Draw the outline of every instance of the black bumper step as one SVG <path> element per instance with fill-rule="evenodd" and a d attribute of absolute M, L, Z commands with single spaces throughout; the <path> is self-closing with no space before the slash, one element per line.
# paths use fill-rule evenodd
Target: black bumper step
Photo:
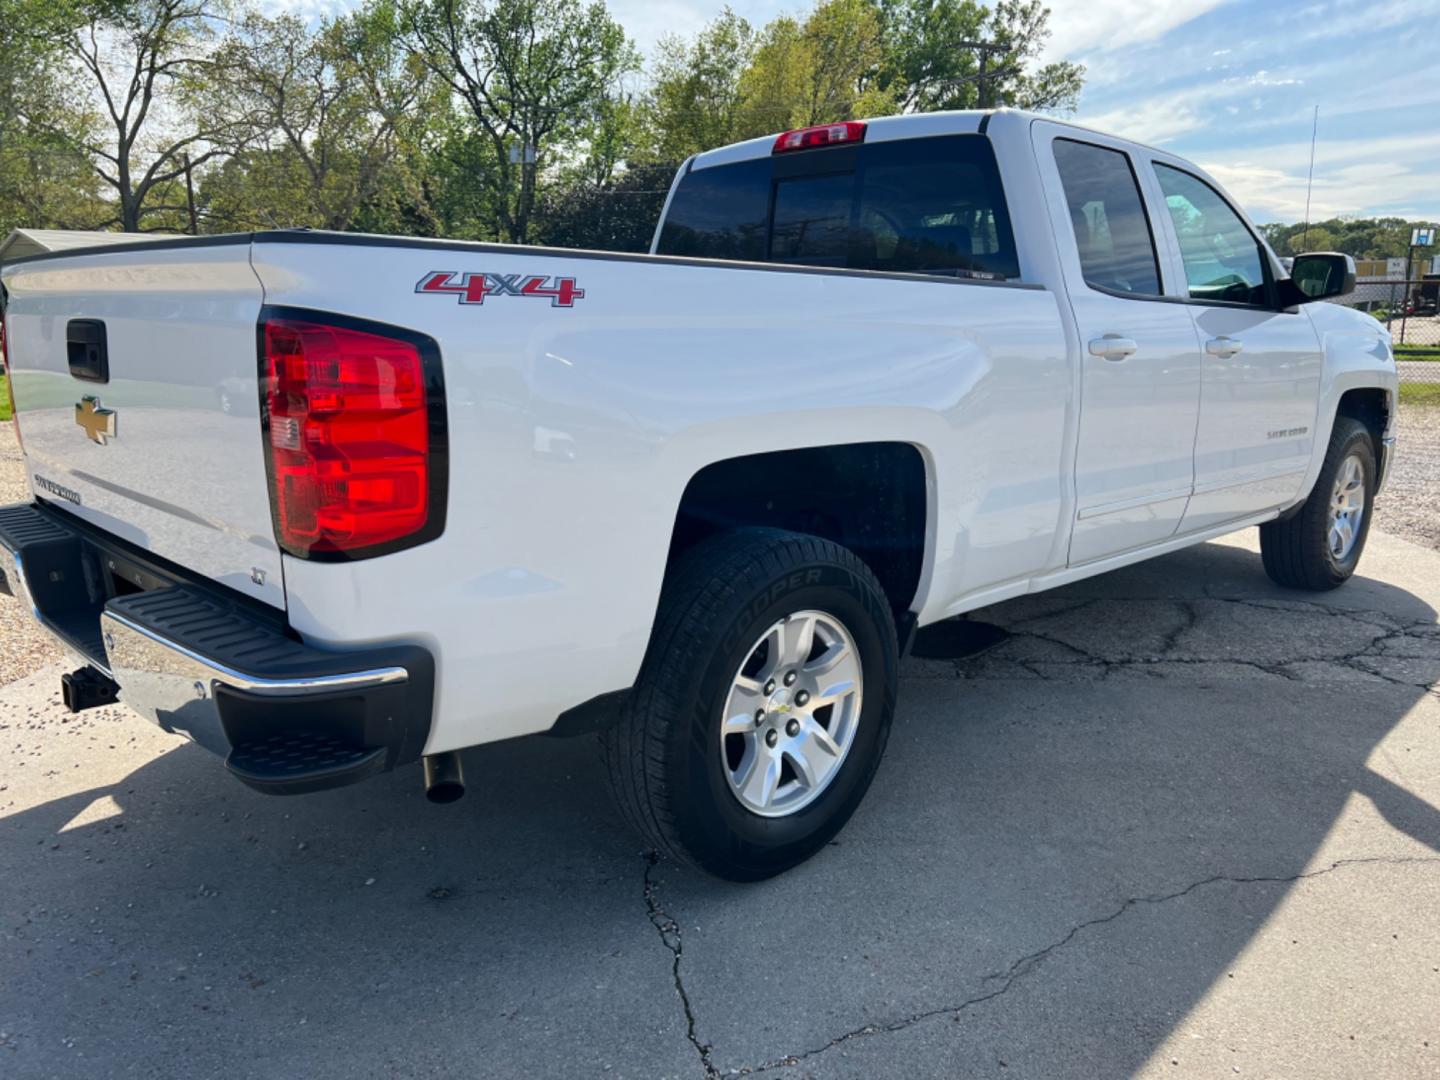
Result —
<path fill-rule="evenodd" d="M 165 641 L 177 643 L 215 665 L 270 679 L 319 677 L 368 666 L 369 654 L 332 652 L 316 649 L 286 635 L 277 623 L 267 621 L 229 601 L 192 586 L 175 586 L 110 599 L 105 609 Z M 378 666 L 390 658 L 375 656 Z"/>
<path fill-rule="evenodd" d="M 225 764 L 232 775 L 254 789 L 270 794 L 298 794 L 338 787 L 357 782 L 385 769 L 386 749 L 357 747 L 323 732 L 282 731 L 232 747 Z"/>

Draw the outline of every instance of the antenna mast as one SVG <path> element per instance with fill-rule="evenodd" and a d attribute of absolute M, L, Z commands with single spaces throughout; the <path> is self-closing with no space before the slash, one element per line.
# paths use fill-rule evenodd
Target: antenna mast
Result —
<path fill-rule="evenodd" d="M 1312 138 L 1307 189 L 1304 229 L 1301 246 L 1302 252 L 1308 240 L 1308 233 L 1315 154 L 1316 138 L 1318 127 L 1318 112 L 1319 108 L 1318 103 L 1315 107 L 1312 123 Z"/>

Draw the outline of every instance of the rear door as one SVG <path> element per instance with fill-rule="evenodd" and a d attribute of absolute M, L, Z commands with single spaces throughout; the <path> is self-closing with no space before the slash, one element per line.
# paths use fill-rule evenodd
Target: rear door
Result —
<path fill-rule="evenodd" d="M 1300 308 L 1276 309 L 1273 265 L 1268 253 L 1244 219 L 1214 185 L 1177 160 L 1156 159 L 1152 166 L 1165 209 L 1161 225 L 1173 239 L 1176 269 L 1203 351 L 1199 426 L 1195 444 L 1195 491 L 1180 529 L 1185 532 L 1202 530 L 1288 503 L 1297 494 L 1311 459 L 1322 362 L 1320 343 L 1309 317 Z"/>
<path fill-rule="evenodd" d="M 217 242 L 145 247 L 24 262 L 6 268 L 8 346 L 17 414 L 34 495 L 162 558 L 277 607 L 285 606 L 280 557 L 274 535 L 259 418 L 257 324 L 263 293 L 249 261 L 247 236 Z"/>
<path fill-rule="evenodd" d="M 1035 148 L 1082 350 L 1081 414 L 1075 470 L 1077 508 L 1068 559 L 1073 566 L 1164 540 L 1174 534 L 1184 514 L 1193 483 L 1193 449 L 1199 409 L 1200 355 L 1188 308 L 1164 296 L 1164 257 L 1156 241 L 1158 234 L 1146 211 L 1141 175 L 1126 143 L 1044 122 L 1034 124 Z"/>

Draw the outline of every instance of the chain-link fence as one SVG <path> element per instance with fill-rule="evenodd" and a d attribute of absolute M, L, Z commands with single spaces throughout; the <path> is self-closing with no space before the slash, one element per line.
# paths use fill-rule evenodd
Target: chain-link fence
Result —
<path fill-rule="evenodd" d="M 1401 393 L 1404 398 L 1440 402 L 1440 276 L 1419 280 L 1358 283 L 1354 292 L 1335 301 L 1368 313 L 1387 326 L 1391 334 L 1402 384 L 1410 384 L 1414 389 Z"/>

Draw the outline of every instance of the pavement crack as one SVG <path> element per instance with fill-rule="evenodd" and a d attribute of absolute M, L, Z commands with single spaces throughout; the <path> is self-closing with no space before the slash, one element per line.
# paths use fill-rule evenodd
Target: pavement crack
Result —
<path fill-rule="evenodd" d="M 1064 949 L 1088 930 L 1114 922 L 1138 906 L 1166 904 L 1216 884 L 1245 885 L 1263 884 L 1284 885 L 1320 877 L 1348 867 L 1375 865 L 1440 865 L 1440 856 L 1417 856 L 1403 857 L 1375 856 L 1335 860 L 1326 866 L 1292 875 L 1269 875 L 1255 876 L 1211 875 L 1169 893 L 1141 895 L 1128 898 L 1107 914 L 1077 923 L 1053 942 L 1014 961 L 1004 970 L 984 976 L 981 983 L 999 982 L 994 988 L 958 1002 L 924 1010 L 885 1022 L 868 1024 L 836 1036 L 822 1046 L 735 1070 L 739 1074 L 753 1074 L 794 1066 L 858 1039 L 901 1031 L 928 1020 L 947 1015 L 957 1020 L 964 1012 L 1003 996 L 1022 979 L 1040 967 L 1047 958 Z"/>
<path fill-rule="evenodd" d="M 653 871 L 660 861 L 660 854 L 651 848 L 643 854 L 646 862 L 643 878 L 643 891 L 648 919 L 655 928 L 663 944 L 672 955 L 671 970 L 673 984 L 685 1017 L 687 1038 L 696 1052 L 707 1080 L 712 1080 L 720 1076 L 711 1059 L 714 1047 L 698 1037 L 695 1013 L 682 976 L 683 938 L 680 924 L 666 910 L 659 896 L 659 887 L 653 877 Z"/>
<path fill-rule="evenodd" d="M 1183 635 L 1194 628 L 1199 620 L 1199 615 L 1194 603 L 1188 600 L 1177 600 L 1176 603 L 1180 610 L 1183 617 L 1179 625 L 1165 634 L 1160 649 L 1160 657 L 1167 657 L 1174 651 Z"/>
<path fill-rule="evenodd" d="M 1126 669 L 1155 675 L 1151 667 L 1226 665 L 1246 668 L 1295 683 L 1313 681 L 1295 668 L 1303 664 L 1330 665 L 1395 685 L 1437 694 L 1437 683 L 1404 679 L 1380 670 L 1376 662 L 1390 657 L 1386 647 L 1394 641 L 1421 640 L 1434 636 L 1436 624 L 1425 620 L 1403 624 L 1385 613 L 1352 609 L 1306 600 L 1258 600 L 1220 595 L 1207 587 L 1203 600 L 1211 603 L 1246 607 L 1279 614 L 1319 614 L 1358 623 L 1375 631 L 1367 643 L 1348 652 L 1288 656 L 1265 661 L 1233 656 L 1175 656 L 1185 636 L 1203 621 L 1204 616 L 1194 599 L 1172 599 L 1181 616 L 1177 624 L 1163 634 L 1153 653 L 1103 655 L 1064 636 L 1034 628 L 1033 624 L 1088 607 L 1088 602 L 1024 618 L 1006 627 L 1012 640 L 1031 640 L 1065 651 L 1062 656 L 1043 659 L 1011 657 L 1002 654 L 978 659 L 957 667 L 956 676 L 969 679 L 1001 678 L 1007 667 L 1021 670 L 1031 677 L 1047 678 L 1046 669 L 1093 669 L 1101 680 Z"/>

